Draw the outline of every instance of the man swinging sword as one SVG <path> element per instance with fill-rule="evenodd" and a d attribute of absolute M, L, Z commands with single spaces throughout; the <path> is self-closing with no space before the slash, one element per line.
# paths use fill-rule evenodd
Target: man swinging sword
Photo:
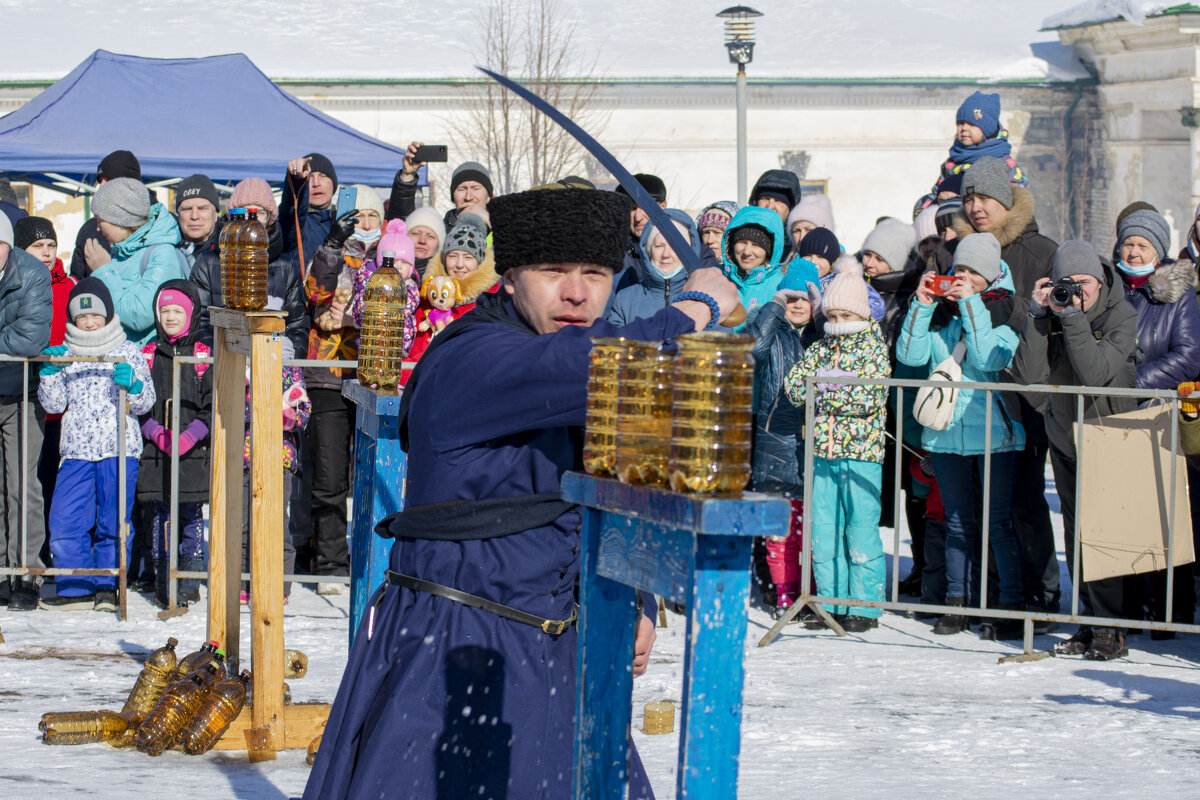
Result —
<path fill-rule="evenodd" d="M 643 340 L 668 340 L 727 318 L 738 306 L 737 290 L 716 268 L 693 271 L 677 303 L 620 329 L 599 319 L 624 256 L 631 201 L 616 193 L 569 188 L 536 190 L 494 198 L 487 206 L 493 227 L 496 268 L 504 278 L 500 292 L 482 295 L 476 308 L 441 332 L 417 367 L 401 401 L 401 440 L 408 454 L 407 510 L 379 525 L 395 538 L 387 581 L 374 597 L 356 637 L 304 798 L 496 798 L 562 800 L 571 797 L 577 653 L 575 590 L 580 564 L 580 514 L 559 498 L 561 476 L 566 470 L 580 470 L 590 338 L 620 336 Z M 654 603 L 645 603 L 636 639 L 633 673 L 644 673 L 654 637 Z M 630 748 L 630 798 L 654 798 L 638 755 Z"/>

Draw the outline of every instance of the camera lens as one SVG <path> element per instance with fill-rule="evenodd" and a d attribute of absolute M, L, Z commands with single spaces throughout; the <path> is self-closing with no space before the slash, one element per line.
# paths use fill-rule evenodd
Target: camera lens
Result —
<path fill-rule="evenodd" d="M 1049 295 L 1051 299 L 1057 306 L 1065 307 L 1071 304 L 1072 293 L 1068 287 L 1059 285 L 1054 287 Z"/>

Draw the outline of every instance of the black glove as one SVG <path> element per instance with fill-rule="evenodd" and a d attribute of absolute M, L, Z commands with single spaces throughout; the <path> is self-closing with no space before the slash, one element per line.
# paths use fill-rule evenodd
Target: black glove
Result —
<path fill-rule="evenodd" d="M 335 220 L 324 242 L 325 246 L 340 250 L 353 233 L 358 220 L 356 215 L 358 210 L 351 210 Z"/>

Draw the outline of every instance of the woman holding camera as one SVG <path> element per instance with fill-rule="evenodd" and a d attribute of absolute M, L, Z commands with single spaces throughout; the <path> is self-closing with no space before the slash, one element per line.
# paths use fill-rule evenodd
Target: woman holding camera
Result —
<path fill-rule="evenodd" d="M 1034 290 L 1021 339 L 1013 364 L 1013 373 L 1021 383 L 1118 388 L 1133 388 L 1137 378 L 1135 351 L 1137 347 L 1138 314 L 1125 299 L 1113 273 L 1087 241 L 1071 240 L 1058 247 L 1052 265 L 1052 278 L 1039 280 Z M 1076 497 L 1075 395 L 1053 394 L 1045 403 L 1045 423 L 1050 442 L 1051 461 L 1063 517 L 1068 565 L 1073 565 Z M 1124 634 L 1112 628 L 1082 629 L 1054 649 L 1061 654 L 1081 654 L 1092 660 L 1109 660 L 1127 654 Z M 1115 577 L 1084 584 L 1096 616 L 1122 617 L 1122 577 Z M 1137 401 L 1125 398 L 1091 396 L 1085 399 L 1086 416 L 1091 418 L 1133 410 Z"/>
<path fill-rule="evenodd" d="M 983 477 L 989 401 L 991 405 L 991 482 L 987 496 L 989 541 L 999 577 L 999 609 L 1019 610 L 1023 595 L 1019 544 L 1012 526 L 1013 489 L 1018 454 L 1025 445 L 1024 427 L 1008 413 L 1000 393 L 959 388 L 950 424 L 940 431 L 926 426 L 922 433 L 922 447 L 930 452 L 946 515 L 946 605 L 964 607 L 969 602 L 973 544 L 979 532 L 976 521 L 983 501 L 975 486 Z M 990 232 L 967 235 L 956 248 L 953 258 L 953 282 L 944 294 L 936 288 L 934 272 L 926 273 L 911 305 L 896 344 L 896 356 L 903 365 L 933 369 L 952 356 L 961 364 L 963 381 L 996 382 L 1012 360 L 1020 338 L 1007 324 L 1013 309 L 1013 283 L 1006 264 L 1001 259 L 999 242 Z M 1019 620 L 999 620 L 982 626 L 981 637 L 1002 639 L 1019 638 L 1021 631 Z M 968 629 L 968 619 L 960 614 L 946 614 L 936 621 L 934 634 L 957 634 Z"/>
<path fill-rule="evenodd" d="M 1170 240 L 1170 229 L 1165 219 L 1154 210 L 1140 209 L 1122 218 L 1118 226 L 1117 269 L 1125 288 L 1125 298 L 1138 313 L 1137 388 L 1174 390 L 1181 383 L 1192 381 L 1200 374 L 1200 309 L 1195 290 L 1196 268 L 1191 260 L 1172 261 L 1166 257 Z M 1196 602 L 1192 564 L 1175 568 L 1173 614 L 1175 622 L 1192 623 Z M 1147 575 L 1156 619 L 1162 620 L 1165 614 L 1166 572 L 1161 570 Z M 1140 618 L 1142 602 L 1138 589 L 1144 581 L 1139 575 L 1133 579 L 1133 597 L 1127 598 L 1126 606 Z M 1200 477 L 1189 459 L 1188 476 L 1194 494 Z M 1155 638 L 1164 637 L 1163 633 L 1153 632 Z"/>

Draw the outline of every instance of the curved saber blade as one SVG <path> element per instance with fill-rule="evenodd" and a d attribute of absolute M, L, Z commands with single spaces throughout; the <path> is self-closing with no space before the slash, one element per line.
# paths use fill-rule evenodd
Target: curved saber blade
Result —
<path fill-rule="evenodd" d="M 699 256 L 678 230 L 673 221 L 625 167 L 589 134 L 569 118 L 546 101 L 515 81 L 482 67 L 476 68 L 528 102 L 555 122 L 574 138 L 613 175 L 638 206 L 645 211 L 656 229 L 660 232 L 689 272 L 701 267 Z"/>

